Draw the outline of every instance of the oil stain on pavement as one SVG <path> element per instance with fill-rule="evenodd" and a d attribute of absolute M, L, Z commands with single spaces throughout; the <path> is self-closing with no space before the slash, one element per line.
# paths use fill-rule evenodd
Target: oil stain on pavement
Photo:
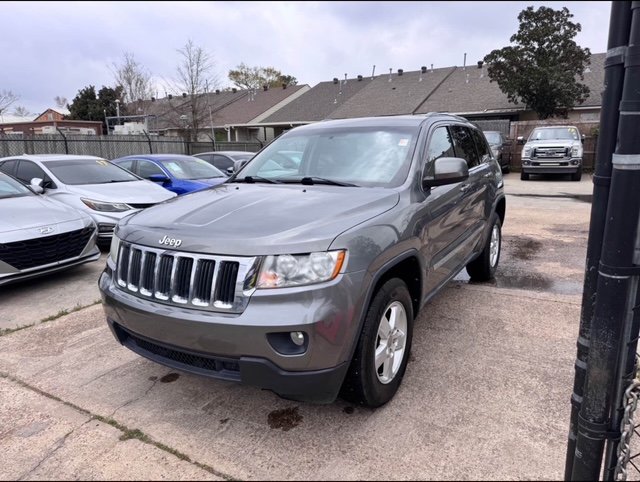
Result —
<path fill-rule="evenodd" d="M 176 381 L 179 377 L 180 375 L 177 373 L 170 373 L 160 378 L 160 382 L 165 383 L 170 383 Z"/>
<path fill-rule="evenodd" d="M 298 412 L 298 407 L 292 407 L 273 411 L 268 414 L 268 423 L 271 429 L 281 429 L 286 432 L 297 426 L 302 422 L 303 418 Z"/>

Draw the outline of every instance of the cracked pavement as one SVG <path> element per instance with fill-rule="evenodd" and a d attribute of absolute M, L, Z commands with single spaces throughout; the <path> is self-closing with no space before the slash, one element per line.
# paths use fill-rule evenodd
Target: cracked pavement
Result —
<path fill-rule="evenodd" d="M 590 204 L 571 197 L 553 198 L 535 195 L 548 192 L 587 194 L 593 190 L 589 175 L 580 183 L 545 181 L 522 182 L 512 173 L 506 178 L 507 216 L 499 275 L 494 283 L 470 284 L 462 273 L 421 310 L 416 321 L 411 361 L 399 392 L 389 404 L 375 411 L 354 407 L 340 399 L 331 405 L 313 405 L 284 400 L 266 391 L 181 373 L 141 358 L 116 343 L 106 325 L 100 304 L 0 337 L 0 454 L 0 479 L 178 480 L 231 478 L 248 479 L 451 479 L 560 479 L 563 473 Z M 25 284 L 7 296 L 0 290 L 1 308 L 26 319 L 21 307 L 47 283 L 43 279 L 37 284 Z M 60 303 L 76 282 L 64 277 Z M 49 315 L 59 311 L 61 305 L 51 304 Z"/>

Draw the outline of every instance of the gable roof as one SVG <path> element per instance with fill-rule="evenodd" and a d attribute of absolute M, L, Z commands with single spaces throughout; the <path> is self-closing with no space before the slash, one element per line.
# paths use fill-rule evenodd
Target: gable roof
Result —
<path fill-rule="evenodd" d="M 424 100 L 428 97 L 445 81 L 455 68 L 447 67 L 427 71 L 424 75 L 421 71 L 404 72 L 401 76 L 397 73 L 379 75 L 364 89 L 350 99 L 346 103 L 331 114 L 330 118 L 342 118 L 412 114 Z"/>
<path fill-rule="evenodd" d="M 295 94 L 309 89 L 308 85 L 304 84 L 302 85 L 287 86 L 287 88 L 278 87 L 270 88 L 267 90 L 255 90 L 252 94 L 245 90 L 243 90 L 246 94 L 243 98 L 232 103 L 216 111 L 213 117 L 213 123 L 214 127 L 218 127 L 229 125 L 247 124 Z"/>
<path fill-rule="evenodd" d="M 329 117 L 329 115 L 372 82 L 370 78 L 364 78 L 360 81 L 356 78 L 336 82 L 330 81 L 321 82 L 273 114 L 264 119 L 262 123 L 298 122 L 299 123 L 319 121 Z"/>
<path fill-rule="evenodd" d="M 491 82 L 488 76 L 486 65 L 480 68 L 474 65 L 464 68 L 458 67 L 430 97 L 422 103 L 415 113 L 440 112 L 449 112 L 461 114 L 514 111 L 526 110 L 526 105 L 510 103 L 507 97 L 501 90 L 496 82 Z M 604 67 L 605 53 L 591 54 L 591 62 L 589 68 L 585 70 L 583 82 L 590 90 L 589 97 L 579 106 L 584 107 L 601 105 L 601 94 L 604 83 Z"/>

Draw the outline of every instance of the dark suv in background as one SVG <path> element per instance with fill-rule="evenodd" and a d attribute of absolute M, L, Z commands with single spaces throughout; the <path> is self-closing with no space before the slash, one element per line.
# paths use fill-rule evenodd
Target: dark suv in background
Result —
<path fill-rule="evenodd" d="M 511 149 L 512 142 L 507 138 L 505 134 L 499 131 L 483 131 L 484 134 L 490 146 L 492 153 L 500 165 L 503 173 L 507 173 L 510 171 Z"/>
<path fill-rule="evenodd" d="M 492 279 L 499 262 L 505 207 L 502 173 L 481 131 L 461 117 L 443 114 L 326 121 L 293 129 L 269 144 L 226 183 L 133 215 L 120 222 L 100 284 L 107 321 L 116 339 L 134 352 L 171 367 L 224 380 L 238 381 L 271 390 L 288 398 L 330 403 L 338 395 L 373 408 L 390 401 L 401 383 L 410 354 L 414 318 L 423 306 L 465 266 L 472 280 Z"/>

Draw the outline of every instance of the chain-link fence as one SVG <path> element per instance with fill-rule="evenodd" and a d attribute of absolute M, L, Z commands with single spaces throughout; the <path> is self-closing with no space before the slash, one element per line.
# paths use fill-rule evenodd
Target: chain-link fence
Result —
<path fill-rule="evenodd" d="M 49 134 L 43 135 L 19 136 L 3 133 L 0 137 L 0 158 L 28 154 L 69 154 L 98 156 L 107 159 L 113 159 L 128 155 L 153 153 L 182 154 L 190 155 L 205 151 L 238 150 L 256 152 L 261 148 L 261 144 L 256 142 L 215 142 L 215 144 L 206 142 L 190 142 L 174 137 L 119 135 L 100 136 Z"/>

